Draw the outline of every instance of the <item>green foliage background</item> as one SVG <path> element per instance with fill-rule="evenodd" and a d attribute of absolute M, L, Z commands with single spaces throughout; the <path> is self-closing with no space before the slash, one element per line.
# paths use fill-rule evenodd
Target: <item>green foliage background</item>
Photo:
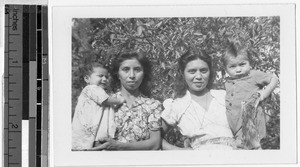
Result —
<path fill-rule="evenodd" d="M 85 62 L 92 61 L 98 61 L 110 65 L 112 56 L 124 50 L 134 50 L 146 54 L 153 64 L 153 85 L 152 90 L 153 98 L 157 99 L 161 101 L 174 95 L 173 86 L 177 73 L 177 59 L 190 47 L 201 49 L 205 50 L 213 59 L 216 78 L 214 85 L 216 89 L 223 89 L 226 75 L 221 62 L 221 58 L 229 40 L 238 40 L 243 44 L 248 46 L 253 58 L 253 68 L 261 71 L 274 73 L 278 78 L 280 75 L 280 17 L 206 17 L 188 18 L 182 17 L 180 18 L 83 18 L 73 19 L 72 34 L 72 106 L 73 112 L 77 101 L 78 96 L 85 85 L 78 67 Z M 268 136 L 261 142 L 264 149 L 280 149 L 280 91 L 278 83 L 278 87 L 274 92 L 271 97 L 264 102 L 264 110 L 270 114 L 270 120 L 267 126 L 268 132 Z M 182 135 L 175 129 L 165 137 L 172 143 L 182 147 Z"/>

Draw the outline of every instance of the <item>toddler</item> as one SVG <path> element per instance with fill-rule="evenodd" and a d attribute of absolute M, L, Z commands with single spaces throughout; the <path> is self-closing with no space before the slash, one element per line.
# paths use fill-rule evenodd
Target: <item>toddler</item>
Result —
<path fill-rule="evenodd" d="M 229 76 L 225 84 L 226 92 L 226 113 L 229 124 L 232 131 L 237 141 L 241 141 L 241 146 L 246 149 L 261 149 L 260 140 L 265 137 L 266 133 L 266 119 L 261 107 L 260 106 L 256 107 L 258 102 L 262 101 L 270 95 L 275 88 L 279 80 L 274 75 L 251 69 L 250 62 L 250 56 L 245 47 L 243 47 L 236 43 L 230 43 L 227 49 L 223 58 L 223 62 L 226 70 Z M 250 104 L 250 102 L 256 106 L 252 108 L 248 106 L 245 107 L 245 104 Z M 245 113 L 246 109 L 248 111 L 255 111 L 254 114 Z M 255 102 L 253 102 L 253 98 L 260 98 Z M 257 139 L 256 143 L 250 140 L 254 140 Z"/>
<path fill-rule="evenodd" d="M 82 70 L 84 81 L 88 84 L 82 91 L 78 99 L 72 123 L 72 150 L 87 150 L 93 147 L 94 142 L 104 137 L 114 138 L 115 131 L 114 118 L 114 111 L 112 106 L 121 104 L 125 102 L 125 100 L 122 96 L 114 97 L 107 94 L 105 90 L 108 85 L 108 71 L 102 64 L 96 63 L 92 63 L 84 66 Z"/>

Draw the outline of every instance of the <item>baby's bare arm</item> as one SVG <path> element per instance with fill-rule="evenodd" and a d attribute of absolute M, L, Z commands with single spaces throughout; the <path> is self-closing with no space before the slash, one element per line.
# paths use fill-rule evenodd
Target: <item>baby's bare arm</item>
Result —
<path fill-rule="evenodd" d="M 111 106 L 115 105 L 119 105 L 125 103 L 125 101 L 124 97 L 120 96 L 122 95 L 116 96 L 112 96 L 114 95 L 110 96 L 109 95 L 108 99 L 103 102 L 105 104 Z"/>
<path fill-rule="evenodd" d="M 263 89 L 258 91 L 260 94 L 260 101 L 261 101 L 268 97 L 273 92 L 277 85 L 279 80 L 278 79 L 276 76 L 273 76 L 271 79 L 269 84 Z"/>

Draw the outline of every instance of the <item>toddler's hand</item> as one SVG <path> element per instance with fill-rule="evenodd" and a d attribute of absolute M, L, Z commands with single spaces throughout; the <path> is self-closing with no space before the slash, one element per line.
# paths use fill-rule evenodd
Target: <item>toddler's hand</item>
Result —
<path fill-rule="evenodd" d="M 263 101 L 267 96 L 264 90 L 259 90 L 258 92 L 260 96 L 259 99 L 260 97 L 260 101 Z"/>

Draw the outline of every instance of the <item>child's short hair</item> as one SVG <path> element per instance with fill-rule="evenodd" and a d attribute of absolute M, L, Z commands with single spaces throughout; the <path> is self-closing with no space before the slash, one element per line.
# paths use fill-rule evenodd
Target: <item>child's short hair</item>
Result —
<path fill-rule="evenodd" d="M 227 48 L 226 49 L 225 54 L 222 58 L 222 61 L 225 66 L 227 65 L 229 57 L 234 57 L 234 58 L 238 56 L 243 56 L 248 60 L 250 64 L 252 63 L 251 60 L 252 62 L 250 55 L 250 54 L 247 47 L 242 46 L 240 43 L 236 42 L 230 42 Z"/>
<path fill-rule="evenodd" d="M 103 68 L 108 70 L 108 68 L 104 65 L 98 62 L 90 62 L 92 63 L 87 63 L 81 66 L 80 70 L 82 73 L 82 75 L 83 77 L 91 75 L 95 67 L 96 68 L 98 67 Z"/>

